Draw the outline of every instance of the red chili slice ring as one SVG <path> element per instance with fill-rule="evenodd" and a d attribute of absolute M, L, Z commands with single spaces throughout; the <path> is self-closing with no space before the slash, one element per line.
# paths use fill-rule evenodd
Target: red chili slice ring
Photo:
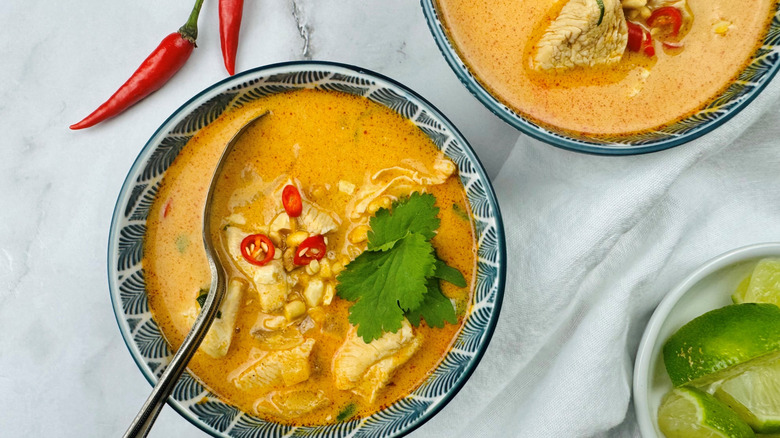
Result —
<path fill-rule="evenodd" d="M 627 47 L 629 51 L 636 52 L 641 51 L 644 34 L 642 27 L 639 25 L 630 21 L 627 21 L 628 31 L 628 43 Z"/>
<path fill-rule="evenodd" d="M 266 235 L 260 234 L 253 234 L 244 238 L 241 243 L 240 247 L 242 255 L 246 261 L 257 266 L 264 266 L 273 259 L 275 251 L 274 245 Z M 259 258 L 264 254 L 263 259 Z"/>
<path fill-rule="evenodd" d="M 643 50 L 646 56 L 651 57 L 655 56 L 655 49 L 653 43 L 652 35 L 647 31 L 645 31 L 645 41 L 643 45 L 644 49 Z"/>
<path fill-rule="evenodd" d="M 293 260 L 294 264 L 302 266 L 307 265 L 314 260 L 321 260 L 326 255 L 327 249 L 323 235 L 315 235 L 304 240 L 298 247 L 295 252 Z"/>
<path fill-rule="evenodd" d="M 673 37 L 677 36 L 681 28 L 683 21 L 682 13 L 677 8 L 670 6 L 655 9 L 647 20 L 647 25 L 651 27 L 662 27 L 670 29 L 668 35 Z"/>
<path fill-rule="evenodd" d="M 291 185 L 286 185 L 283 190 L 282 195 L 282 202 L 285 210 L 289 217 L 296 217 L 300 216 L 302 209 L 302 200 L 300 194 L 298 190 L 295 186 Z"/>

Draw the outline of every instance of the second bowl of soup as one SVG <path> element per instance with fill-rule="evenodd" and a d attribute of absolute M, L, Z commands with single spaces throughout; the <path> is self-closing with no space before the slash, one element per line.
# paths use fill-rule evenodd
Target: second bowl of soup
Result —
<path fill-rule="evenodd" d="M 747 2 L 684 0 L 549 0 L 542 1 L 422 0 L 423 9 L 434 37 L 448 62 L 466 87 L 498 116 L 527 134 L 562 148 L 601 154 L 627 154 L 651 152 L 682 144 L 715 128 L 747 105 L 774 76 L 780 63 L 775 49 L 779 27 L 776 0 L 751 0 Z"/>
<path fill-rule="evenodd" d="M 309 436 L 322 433 L 332 436 L 400 436 L 417 427 L 436 412 L 457 392 L 478 362 L 490 338 L 500 307 L 505 261 L 503 234 L 497 205 L 485 173 L 461 135 L 429 104 L 394 81 L 347 66 L 323 63 L 293 63 L 257 69 L 216 84 L 177 111 L 152 138 L 129 173 L 116 207 L 109 244 L 109 268 L 112 297 L 120 328 L 133 357 L 150 382 L 154 383 L 193 324 L 211 282 L 201 238 L 203 208 L 208 180 L 227 141 L 249 118 L 268 112 L 241 137 L 219 177 L 211 212 L 212 236 L 227 266 L 228 291 L 215 321 L 173 392 L 174 407 L 194 424 L 217 436 Z"/>

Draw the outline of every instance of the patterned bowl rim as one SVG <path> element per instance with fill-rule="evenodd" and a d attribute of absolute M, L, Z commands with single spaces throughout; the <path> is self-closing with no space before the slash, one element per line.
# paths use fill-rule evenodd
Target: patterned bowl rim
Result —
<path fill-rule="evenodd" d="M 480 83 L 462 59 L 447 35 L 444 24 L 440 19 L 434 0 L 419 0 L 429 28 L 440 51 L 451 68 L 463 85 L 484 105 L 492 112 L 511 126 L 533 138 L 563 149 L 591 154 L 616 156 L 645 154 L 665 150 L 694 140 L 712 131 L 732 118 L 753 101 L 774 77 L 780 68 L 780 61 L 776 58 L 772 63 L 771 68 L 760 75 L 758 84 L 749 90 L 746 97 L 727 109 L 725 113 L 713 119 L 708 120 L 697 127 L 685 133 L 664 138 L 660 140 L 626 145 L 618 143 L 587 141 L 551 131 L 531 121 L 521 114 L 510 108 L 491 93 Z M 776 10 L 770 23 L 770 28 L 780 27 Z M 751 63 L 757 61 L 761 45 L 751 58 Z M 725 94 L 725 88 L 715 98 L 710 100 L 707 105 Z M 764 40 L 770 39 L 772 35 L 767 35 Z M 733 84 L 739 80 L 732 80 L 729 84 Z M 687 116 L 681 122 L 693 117 Z M 699 110 L 694 115 L 699 114 L 703 110 Z M 773 49 L 771 53 L 777 52 Z"/>
<path fill-rule="evenodd" d="M 113 312 L 124 343 L 137 366 L 152 387 L 158 379 L 148 371 L 142 356 L 136 353 L 133 339 L 123 312 L 118 290 L 115 248 L 117 248 L 118 225 L 122 220 L 122 210 L 133 185 L 148 157 L 151 150 L 157 146 L 158 140 L 178 121 L 197 108 L 205 96 L 218 89 L 228 90 L 230 84 L 261 77 L 270 70 L 287 69 L 290 73 L 309 69 L 343 69 L 359 76 L 364 76 L 402 90 L 413 100 L 429 110 L 463 147 L 463 152 L 484 184 L 486 200 L 494 213 L 498 262 L 495 295 L 489 319 L 484 329 L 482 340 L 473 356 L 453 386 L 432 409 L 391 435 L 397 437 L 406 435 L 418 428 L 443 409 L 462 388 L 475 370 L 485 353 L 494 333 L 502 305 L 505 287 L 507 255 L 504 227 L 499 205 L 491 182 L 481 162 L 467 140 L 449 119 L 433 104 L 417 93 L 396 80 L 368 69 L 340 62 L 305 60 L 274 63 L 250 69 L 218 81 L 196 94 L 173 112 L 155 131 L 136 157 L 119 191 L 110 226 L 107 253 L 107 268 L 109 291 Z M 171 396 L 166 402 L 183 417 L 201 430 L 215 437 L 229 436 L 206 424 Z"/>

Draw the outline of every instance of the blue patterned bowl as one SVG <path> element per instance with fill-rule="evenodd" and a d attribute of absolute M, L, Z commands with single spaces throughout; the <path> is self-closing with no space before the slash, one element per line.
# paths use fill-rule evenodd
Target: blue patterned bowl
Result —
<path fill-rule="evenodd" d="M 483 86 L 463 61 L 449 38 L 445 27 L 440 19 L 434 0 L 421 0 L 422 9 L 434 38 L 447 62 L 467 89 L 491 111 L 512 126 L 532 137 L 563 149 L 602 155 L 631 155 L 660 151 L 689 142 L 713 130 L 731 118 L 745 107 L 762 91 L 775 75 L 780 67 L 780 2 L 762 45 L 755 51 L 746 67 L 724 91 L 698 112 L 669 125 L 651 131 L 612 137 L 596 137 L 574 134 L 547 125 L 541 126 L 506 105 Z"/>
<path fill-rule="evenodd" d="M 492 335 L 502 303 L 506 266 L 506 252 L 503 226 L 496 198 L 484 169 L 468 143 L 446 117 L 422 97 L 393 80 L 372 72 L 346 65 L 322 62 L 293 62 L 272 65 L 248 71 L 219 82 L 195 96 L 167 119 L 146 144 L 130 170 L 119 195 L 111 223 L 108 251 L 108 279 L 113 307 L 122 336 L 133 358 L 150 384 L 154 384 L 173 355 L 151 315 L 147 300 L 142 259 L 147 214 L 167 169 L 193 134 L 216 119 L 223 112 L 264 96 L 301 88 L 334 90 L 362 96 L 389 107 L 415 123 L 456 164 L 473 213 L 478 249 L 477 283 L 471 308 L 451 350 L 432 374 L 412 394 L 369 417 L 320 427 L 294 427 L 269 422 L 248 414 L 220 400 L 186 371 L 174 388 L 169 404 L 188 420 L 206 432 L 219 437 L 300 437 L 304 436 L 351 437 L 399 437 L 418 427 L 441 409 L 461 388 L 481 359 Z"/>

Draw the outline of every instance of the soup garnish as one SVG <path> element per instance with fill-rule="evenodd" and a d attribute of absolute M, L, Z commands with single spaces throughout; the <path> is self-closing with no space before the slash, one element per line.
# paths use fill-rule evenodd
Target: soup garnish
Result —
<path fill-rule="evenodd" d="M 271 112 L 246 131 L 226 162 L 213 196 L 211 232 L 228 274 L 228 288 L 220 312 L 188 367 L 213 393 L 247 413 L 290 425 L 321 425 L 369 415 L 406 396 L 421 384 L 448 352 L 468 313 L 475 280 L 477 248 L 469 205 L 454 165 L 419 128 L 388 108 L 364 98 L 331 91 L 301 90 L 264 97 L 227 112 L 198 132 L 181 151 L 166 173 L 148 217 L 144 253 L 144 273 L 152 316 L 174 349 L 180 344 L 200 310 L 211 277 L 200 245 L 178 243 L 198 241 L 202 200 L 206 197 L 201 177 L 214 168 L 223 144 L 239 126 L 259 112 Z"/>
<path fill-rule="evenodd" d="M 349 322 L 357 327 L 357 333 L 366 343 L 379 338 L 386 332 L 396 332 L 401 329 L 405 316 L 413 325 L 419 325 L 422 317 L 429 326 L 442 327 L 445 321 L 453 324 L 457 322 L 453 305 L 440 291 L 439 278 L 465 288 L 465 280 L 460 272 L 448 266 L 437 257 L 430 241 L 435 235 L 440 223 L 434 195 L 415 193 L 409 197 L 394 203 L 392 211 L 382 208 L 371 218 L 367 249 L 346 266 L 346 270 L 338 276 L 337 292 L 340 297 L 355 302 L 350 308 Z"/>

